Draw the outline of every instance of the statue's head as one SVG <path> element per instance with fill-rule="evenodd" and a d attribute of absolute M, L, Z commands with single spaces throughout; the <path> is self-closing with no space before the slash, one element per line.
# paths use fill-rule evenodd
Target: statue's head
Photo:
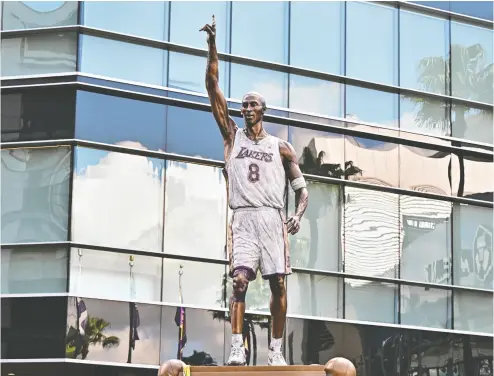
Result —
<path fill-rule="evenodd" d="M 261 121 L 262 121 L 263 115 L 266 110 L 266 102 L 263 96 L 258 93 L 254 92 L 250 92 L 245 94 L 242 100 L 241 109 L 241 113 L 245 123 L 246 127 L 250 128 Z"/>

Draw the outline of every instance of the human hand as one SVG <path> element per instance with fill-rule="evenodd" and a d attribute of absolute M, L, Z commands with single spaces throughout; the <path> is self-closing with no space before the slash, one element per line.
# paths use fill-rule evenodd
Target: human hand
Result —
<path fill-rule="evenodd" d="M 300 227 L 300 218 L 296 215 L 292 215 L 286 222 L 287 228 L 287 232 L 291 234 L 292 235 L 294 235 L 299 231 Z"/>
<path fill-rule="evenodd" d="M 216 36 L 216 26 L 214 14 L 212 18 L 212 23 L 211 25 L 207 24 L 202 28 L 201 27 L 200 31 L 206 31 L 207 35 L 207 40 L 209 44 L 210 41 L 214 41 Z"/>

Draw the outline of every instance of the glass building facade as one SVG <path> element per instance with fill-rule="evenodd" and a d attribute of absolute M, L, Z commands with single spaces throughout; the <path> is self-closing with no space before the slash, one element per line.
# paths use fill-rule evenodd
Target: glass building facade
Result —
<path fill-rule="evenodd" d="M 198 30 L 216 15 L 221 85 L 236 123 L 243 126 L 239 111 L 242 94 L 254 89 L 267 99 L 266 130 L 293 145 L 308 183 L 309 203 L 299 234 L 290 237 L 293 274 L 287 278 L 288 306 L 284 350 L 288 364 L 323 364 L 338 355 L 353 360 L 360 376 L 493 376 L 493 36 L 492 2 L 118 2 L 2 2 L 1 199 L 1 232 L 2 372 L 23 375 L 155 375 L 159 363 L 178 355 L 177 307 L 185 307 L 187 340 L 183 360 L 193 365 L 223 365 L 230 349 L 230 324 L 226 301 L 231 292 L 225 248 L 229 215 L 223 174 L 223 144 L 205 93 L 206 36 Z M 269 286 L 259 278 L 248 287 L 245 335 L 250 344 L 249 365 L 267 365 L 267 346 L 270 339 Z M 288 196 L 287 211 L 294 212 L 294 192 Z"/>

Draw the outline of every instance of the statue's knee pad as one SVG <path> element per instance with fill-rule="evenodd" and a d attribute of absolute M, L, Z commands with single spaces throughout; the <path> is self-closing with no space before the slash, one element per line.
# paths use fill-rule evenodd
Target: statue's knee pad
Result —
<path fill-rule="evenodd" d="M 239 271 L 235 273 L 234 272 L 233 283 L 233 298 L 235 302 L 245 302 L 245 298 L 249 282 L 247 275 L 248 274 L 243 271 Z"/>

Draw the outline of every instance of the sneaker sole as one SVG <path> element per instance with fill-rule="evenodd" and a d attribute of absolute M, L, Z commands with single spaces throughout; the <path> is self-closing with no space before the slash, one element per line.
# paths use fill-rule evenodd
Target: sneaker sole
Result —
<path fill-rule="evenodd" d="M 228 366 L 245 366 L 246 364 L 246 362 L 242 363 L 238 362 L 232 362 L 225 364 Z"/>

